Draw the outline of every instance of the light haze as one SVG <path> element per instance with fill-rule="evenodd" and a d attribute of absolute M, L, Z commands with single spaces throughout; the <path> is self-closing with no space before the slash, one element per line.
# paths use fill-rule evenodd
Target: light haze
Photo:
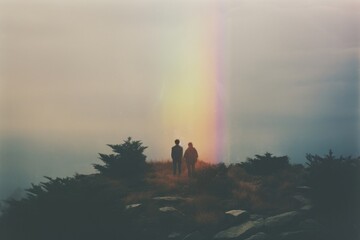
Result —
<path fill-rule="evenodd" d="M 164 103 L 175 86 L 185 84 L 186 78 L 176 83 L 170 78 L 169 67 L 180 62 L 173 54 L 177 49 L 184 49 L 181 56 L 194 56 L 198 47 L 212 40 L 211 36 L 199 43 L 192 33 L 214 26 L 208 23 L 208 16 L 215 16 L 221 22 L 219 35 L 222 60 L 218 63 L 224 71 L 222 82 L 222 102 L 224 148 L 221 161 L 231 163 L 243 161 L 255 154 L 270 152 L 276 155 L 288 155 L 293 163 L 304 163 L 306 153 L 323 155 L 331 148 L 336 155 L 359 155 L 359 43 L 360 3 L 355 0 L 322 0 L 304 1 L 278 0 L 190 1 L 140 0 L 108 1 L 69 1 L 1 0 L 0 8 L 0 199 L 16 193 L 16 189 L 44 180 L 43 176 L 71 176 L 75 173 L 93 173 L 92 163 L 98 163 L 97 152 L 109 153 L 107 145 L 120 143 L 129 136 L 144 143 L 148 160 L 167 160 L 175 138 L 180 137 L 183 147 L 191 140 L 197 148 L 201 159 L 208 159 L 203 139 L 192 138 L 191 133 L 172 129 L 165 122 Z M 186 114 L 179 112 L 179 119 Z M 190 43 L 192 47 L 183 47 Z"/>

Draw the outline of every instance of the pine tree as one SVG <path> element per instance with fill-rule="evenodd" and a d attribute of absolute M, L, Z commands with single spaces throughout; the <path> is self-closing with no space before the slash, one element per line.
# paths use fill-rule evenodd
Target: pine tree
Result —
<path fill-rule="evenodd" d="M 93 164 L 94 168 L 102 174 L 106 176 L 117 178 L 128 178 L 139 177 L 143 176 L 149 166 L 146 162 L 146 157 L 143 153 L 147 147 L 142 145 L 143 143 L 140 141 L 133 141 L 130 136 L 123 144 L 115 145 L 107 144 L 115 154 L 108 154 L 110 155 L 99 153 L 99 159 L 105 163 L 105 165 Z"/>
<path fill-rule="evenodd" d="M 255 158 L 247 158 L 247 161 L 241 163 L 241 165 L 248 173 L 256 175 L 266 175 L 273 174 L 274 172 L 288 168 L 290 165 L 288 156 L 279 156 L 281 157 L 274 156 L 270 153 L 267 152 L 263 155 L 255 155 Z"/>

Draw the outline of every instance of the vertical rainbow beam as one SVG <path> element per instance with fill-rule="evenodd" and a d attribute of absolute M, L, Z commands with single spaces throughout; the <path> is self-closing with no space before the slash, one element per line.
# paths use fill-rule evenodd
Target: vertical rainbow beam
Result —
<path fill-rule="evenodd" d="M 215 37 L 216 41 L 215 45 L 216 53 L 216 82 L 215 86 L 216 92 L 216 128 L 216 144 L 217 148 L 216 157 L 217 162 L 225 161 L 224 157 L 225 133 L 225 121 L 224 98 L 225 90 L 224 67 L 224 39 L 225 35 L 224 31 L 225 29 L 225 25 L 223 13 L 224 13 L 224 8 L 223 1 L 219 1 L 216 8 L 218 11 L 215 15 Z"/>
<path fill-rule="evenodd" d="M 191 141 L 198 150 L 201 160 L 214 163 L 215 162 L 224 161 L 222 157 L 224 141 L 224 118 L 223 99 L 224 95 L 223 54 L 223 23 L 217 7 L 215 5 L 206 18 L 194 20 L 188 23 L 185 27 L 174 30 L 176 38 L 168 39 L 164 39 L 172 42 L 170 48 L 163 44 L 165 55 L 164 55 L 162 76 L 163 88 L 161 100 L 162 102 L 163 114 L 162 118 L 164 129 L 163 137 L 166 141 L 163 145 L 168 147 L 169 143 L 172 144 L 175 138 L 180 138 L 184 147 Z"/>

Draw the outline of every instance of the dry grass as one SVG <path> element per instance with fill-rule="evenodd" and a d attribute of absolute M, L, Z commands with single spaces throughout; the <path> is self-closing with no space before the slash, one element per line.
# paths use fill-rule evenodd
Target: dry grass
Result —
<path fill-rule="evenodd" d="M 182 173 L 179 177 L 178 175 L 173 176 L 173 167 L 172 162 L 168 161 L 163 161 L 161 162 L 156 162 L 150 163 L 152 170 L 146 177 L 146 181 L 148 184 L 153 186 L 161 192 L 178 193 L 183 193 L 187 191 L 191 187 L 193 180 L 188 178 L 186 166 L 185 162 L 183 162 L 182 167 Z M 198 161 L 196 168 L 198 170 L 208 167 L 211 164 L 205 163 L 207 162 Z"/>
<path fill-rule="evenodd" d="M 211 211 L 200 211 L 195 214 L 194 219 L 197 224 L 201 226 L 207 226 L 212 225 L 216 226 L 220 221 L 221 217 L 219 216 L 219 212 Z"/>
<path fill-rule="evenodd" d="M 189 180 L 186 174 L 188 174 L 183 170 L 185 170 L 183 165 L 182 168 L 182 175 L 180 176 L 174 176 L 172 171 L 172 162 L 166 161 L 168 162 L 163 162 L 151 163 L 151 166 L 152 170 L 148 175 L 146 178 L 146 182 L 161 192 L 167 192 L 171 193 L 179 191 L 185 185 L 187 185 Z"/>
<path fill-rule="evenodd" d="M 124 204 L 128 204 L 139 203 L 146 201 L 150 199 L 154 196 L 154 192 L 150 191 L 146 191 L 142 192 L 131 192 L 126 195 L 123 199 Z"/>
<path fill-rule="evenodd" d="M 168 161 L 150 163 L 152 171 L 148 173 L 145 179 L 147 189 L 143 193 L 140 189 L 136 192 L 130 192 L 124 199 L 124 203 L 131 203 L 145 201 L 157 195 L 177 195 L 191 198 L 192 200 L 184 203 L 182 206 L 184 211 L 194 216 L 199 225 L 206 222 L 215 222 L 215 216 L 219 217 L 217 211 L 224 210 L 224 206 L 221 206 L 221 202 L 227 202 L 232 206 L 259 213 L 279 212 L 280 211 L 289 210 L 294 207 L 290 200 L 295 188 L 299 184 L 297 171 L 287 171 L 267 176 L 254 176 L 249 174 L 242 168 L 238 166 L 231 166 L 226 168 L 225 175 L 218 175 L 219 171 L 224 171 L 214 165 L 199 161 L 197 165 L 197 169 L 200 174 L 194 178 L 188 178 L 186 168 L 186 163 L 182 165 L 182 176 L 174 176 L 172 171 L 172 162 Z M 230 189 L 229 195 L 222 194 L 221 189 Z"/>

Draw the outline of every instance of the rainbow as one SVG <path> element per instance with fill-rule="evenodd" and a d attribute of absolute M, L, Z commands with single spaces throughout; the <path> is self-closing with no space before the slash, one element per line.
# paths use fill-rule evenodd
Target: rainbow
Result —
<path fill-rule="evenodd" d="M 166 39 L 171 43 L 166 42 L 162 47 L 164 51 L 163 61 L 166 68 L 162 74 L 163 87 L 161 101 L 163 114 L 162 118 L 164 129 L 165 139 L 172 144 L 174 139 L 179 138 L 186 149 L 188 142 L 193 142 L 194 146 L 198 150 L 200 159 L 204 161 L 213 163 L 224 161 L 223 157 L 224 147 L 224 108 L 223 103 L 224 95 L 223 50 L 223 20 L 216 6 L 205 18 L 193 19 L 185 24 L 173 30 L 173 36 Z"/>

